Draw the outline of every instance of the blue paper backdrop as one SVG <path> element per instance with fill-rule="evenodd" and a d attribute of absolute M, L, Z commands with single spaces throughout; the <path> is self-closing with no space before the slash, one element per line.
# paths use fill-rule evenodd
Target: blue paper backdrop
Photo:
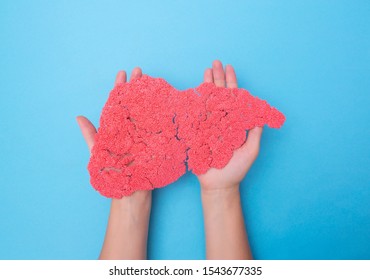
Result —
<path fill-rule="evenodd" d="M 74 117 L 82 113 L 97 124 L 117 71 L 123 69 L 130 71 L 138 65 L 149 75 L 165 78 L 179 90 L 197 86 L 202 80 L 203 71 L 215 58 L 235 67 L 240 85 L 284 112 L 288 119 L 281 131 L 265 128 L 259 157 L 242 184 L 243 209 L 254 255 L 259 259 L 370 259 L 370 128 L 370 1 L 296 1 L 290 0 L 270 1 L 4 1 L 0 2 L 0 205 L 0 259 L 94 259 L 98 257 L 104 236 L 110 203 L 91 188 L 86 168 L 89 154 Z M 154 191 L 148 253 L 150 259 L 201 259 L 205 257 L 205 243 L 199 185 L 195 176 L 189 173 L 173 184 L 163 189 Z"/>

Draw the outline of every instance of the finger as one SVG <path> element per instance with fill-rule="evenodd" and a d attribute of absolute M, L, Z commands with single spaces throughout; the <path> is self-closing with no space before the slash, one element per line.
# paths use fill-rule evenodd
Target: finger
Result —
<path fill-rule="evenodd" d="M 207 68 L 204 73 L 204 82 L 207 83 L 213 83 L 213 73 L 212 68 Z"/>
<path fill-rule="evenodd" d="M 81 130 L 83 136 L 87 144 L 90 151 L 91 153 L 91 150 L 94 144 L 94 137 L 97 132 L 94 126 L 86 117 L 82 116 L 78 116 L 76 119 Z"/>
<path fill-rule="evenodd" d="M 221 87 L 225 87 L 225 75 L 222 64 L 219 60 L 215 60 L 213 63 L 212 67 L 213 73 L 214 82 L 216 86 Z"/>
<path fill-rule="evenodd" d="M 142 72 L 141 68 L 137 67 L 135 67 L 132 71 L 130 79 L 130 82 L 141 77 L 142 76 Z"/>
<path fill-rule="evenodd" d="M 227 65 L 225 70 L 226 74 L 226 83 L 228 88 L 237 88 L 237 81 L 235 72 L 234 68 L 230 65 Z"/>
<path fill-rule="evenodd" d="M 261 136 L 262 136 L 263 128 L 261 127 L 253 127 L 255 128 L 249 130 L 248 132 L 248 136 L 246 142 L 243 144 L 242 149 L 247 151 L 248 154 L 250 159 L 253 161 L 257 158 L 259 152 Z"/>
<path fill-rule="evenodd" d="M 126 72 L 122 70 L 118 72 L 116 77 L 115 84 L 115 85 L 120 84 L 122 84 L 126 82 Z"/>

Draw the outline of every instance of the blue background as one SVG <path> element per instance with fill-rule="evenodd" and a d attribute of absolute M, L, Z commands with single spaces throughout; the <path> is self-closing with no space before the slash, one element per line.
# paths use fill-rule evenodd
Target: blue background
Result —
<path fill-rule="evenodd" d="M 215 58 L 235 67 L 240 87 L 246 88 L 283 112 L 288 119 L 281 130 L 265 128 L 259 157 L 242 184 L 243 209 L 254 256 L 259 259 L 370 259 L 370 129 L 370 1 L 297 1 L 291 0 L 271 1 L 7 1 L 1 0 L 0 8 L 0 259 L 94 259 L 98 257 L 104 236 L 110 203 L 91 188 L 86 168 L 89 154 L 74 117 L 82 113 L 98 125 L 100 113 L 114 82 L 116 72 L 121 69 L 129 71 L 138 65 L 150 76 L 162 77 L 179 89 L 194 87 L 202 82 L 203 71 Z M 154 190 L 148 253 L 150 259 L 201 259 L 205 257 L 205 243 L 199 185 L 195 176 L 189 173 L 165 189 Z"/>

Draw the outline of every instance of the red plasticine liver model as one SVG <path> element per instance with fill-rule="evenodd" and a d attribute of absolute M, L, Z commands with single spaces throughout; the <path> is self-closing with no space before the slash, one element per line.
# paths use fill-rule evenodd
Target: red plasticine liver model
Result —
<path fill-rule="evenodd" d="M 186 161 L 189 170 L 198 175 L 205 173 L 210 167 L 221 168 L 228 163 L 232 156 L 234 150 L 239 148 L 246 140 L 246 130 L 267 124 L 270 128 L 280 128 L 285 120 L 284 115 L 265 101 L 251 95 L 244 89 L 233 89 L 217 87 L 211 83 L 204 83 L 194 89 L 179 91 L 174 88 L 163 79 L 144 75 L 140 78 L 125 84 L 118 84 L 111 92 L 102 112 L 99 129 L 95 137 L 95 142 L 88 167 L 90 173 L 92 186 L 104 196 L 114 198 L 131 195 L 135 190 L 149 190 L 162 187 L 175 181 L 186 172 Z"/>

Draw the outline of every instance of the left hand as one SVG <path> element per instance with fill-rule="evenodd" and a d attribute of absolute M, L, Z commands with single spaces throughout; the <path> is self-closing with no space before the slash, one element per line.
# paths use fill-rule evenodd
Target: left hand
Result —
<path fill-rule="evenodd" d="M 238 187 L 240 183 L 246 175 L 259 153 L 260 141 L 262 133 L 262 127 L 256 127 L 248 131 L 248 136 L 246 141 L 239 149 L 235 150 L 231 159 L 225 167 L 221 169 L 211 168 L 205 173 L 197 176 L 203 192 L 204 191 L 224 190 Z M 235 72 L 231 65 L 226 65 L 225 72 L 221 62 L 217 60 L 214 60 L 212 68 L 205 69 L 204 78 L 204 82 L 209 82 L 214 84 L 219 87 L 237 88 L 237 82 Z"/>

